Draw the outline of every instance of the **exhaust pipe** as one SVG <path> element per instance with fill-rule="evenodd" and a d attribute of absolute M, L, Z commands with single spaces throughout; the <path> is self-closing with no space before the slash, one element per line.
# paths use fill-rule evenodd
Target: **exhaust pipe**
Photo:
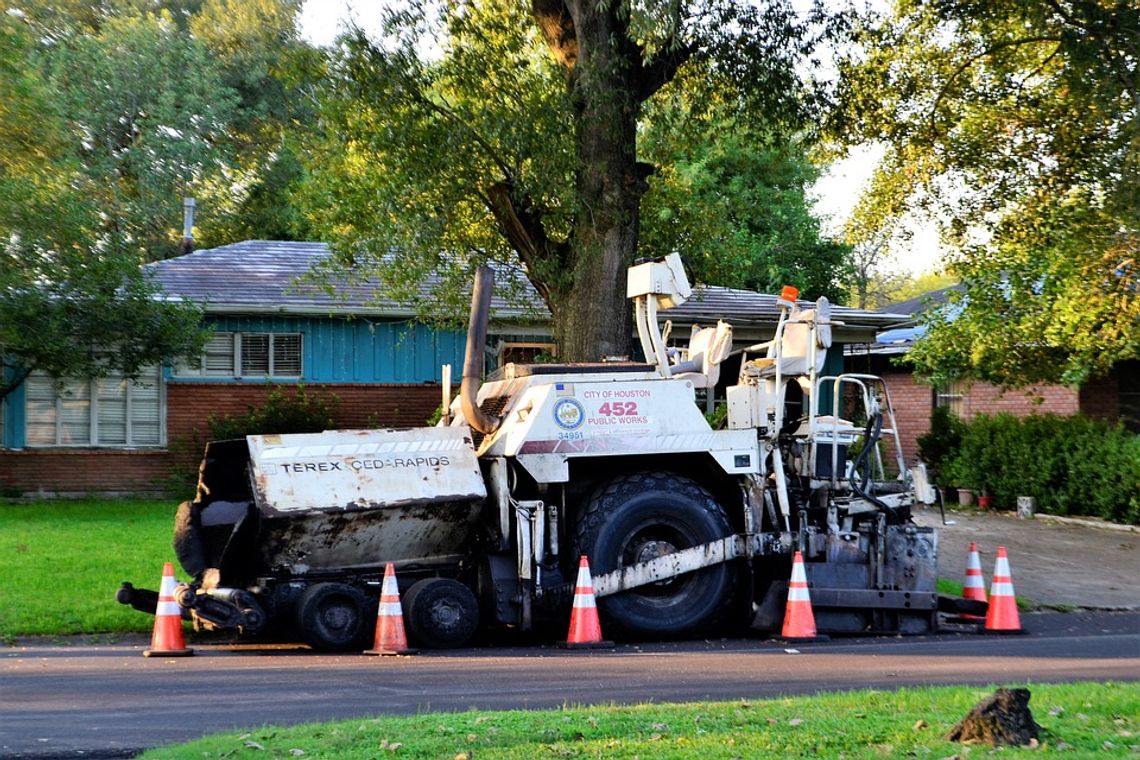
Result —
<path fill-rule="evenodd" d="M 486 339 L 494 277 L 493 271 L 485 265 L 478 268 L 474 282 L 465 355 L 460 392 L 461 396 L 461 407 L 465 418 L 469 425 L 484 435 L 490 435 L 498 429 L 502 421 L 501 417 L 487 414 L 478 405 L 476 399 L 478 388 L 481 382 L 482 362 Z"/>

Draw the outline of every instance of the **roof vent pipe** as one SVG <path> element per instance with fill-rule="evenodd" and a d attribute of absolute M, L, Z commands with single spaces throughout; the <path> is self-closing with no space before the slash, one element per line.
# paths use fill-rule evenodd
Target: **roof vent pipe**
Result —
<path fill-rule="evenodd" d="M 485 265 L 478 268 L 474 283 L 460 394 L 462 410 L 467 423 L 477 431 L 486 435 L 494 433 L 501 424 L 501 417 L 488 414 L 478 406 L 476 397 L 481 378 L 494 276 L 493 271 Z"/>
<path fill-rule="evenodd" d="M 195 199 L 192 197 L 183 197 L 183 210 L 184 214 L 182 239 L 180 250 L 183 255 L 190 253 L 193 249 L 193 231 L 195 204 Z"/>

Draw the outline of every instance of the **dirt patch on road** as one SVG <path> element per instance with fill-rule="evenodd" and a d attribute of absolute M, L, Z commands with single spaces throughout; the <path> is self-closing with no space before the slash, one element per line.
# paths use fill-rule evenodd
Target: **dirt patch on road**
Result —
<path fill-rule="evenodd" d="M 921 525 L 939 527 L 939 576 L 961 582 L 964 577 L 969 541 L 977 541 L 988 592 L 998 545 L 1008 549 L 1014 588 L 1018 597 L 1046 606 L 1103 609 L 1140 609 L 1140 532 L 1049 521 L 1045 519 L 1020 519 L 1010 513 L 984 513 L 947 511 L 946 518 L 955 524 L 942 526 L 938 509 L 920 509 L 915 512 L 915 521 Z"/>

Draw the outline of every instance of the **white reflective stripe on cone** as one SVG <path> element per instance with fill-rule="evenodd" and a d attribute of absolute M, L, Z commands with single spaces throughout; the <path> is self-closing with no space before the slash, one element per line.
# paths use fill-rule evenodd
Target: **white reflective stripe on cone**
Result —
<path fill-rule="evenodd" d="M 380 604 L 378 615 L 381 616 L 402 616 L 402 610 L 399 602 L 384 602 Z"/>
<path fill-rule="evenodd" d="M 991 587 L 990 598 L 1003 596 L 1010 597 L 1014 596 L 1014 589 L 1011 582 L 995 582 Z"/>
<path fill-rule="evenodd" d="M 810 602 L 810 595 L 806 585 L 798 585 L 793 582 L 789 587 L 788 600 L 795 602 Z"/>
<path fill-rule="evenodd" d="M 594 597 L 592 593 L 583 594 L 581 593 L 575 595 L 573 603 L 573 608 L 591 608 L 596 606 Z"/>
<path fill-rule="evenodd" d="M 175 591 L 175 578 L 171 575 L 164 575 L 162 578 L 159 593 L 160 597 L 166 597 L 173 598 Z"/>
<path fill-rule="evenodd" d="M 171 600 L 163 600 L 158 603 L 156 611 L 156 615 L 163 616 L 181 616 L 181 609 L 177 603 Z"/>

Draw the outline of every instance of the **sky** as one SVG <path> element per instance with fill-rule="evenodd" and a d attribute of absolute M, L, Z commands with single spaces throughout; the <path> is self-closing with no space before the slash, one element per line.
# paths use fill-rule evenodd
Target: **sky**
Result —
<path fill-rule="evenodd" d="M 880 153 L 870 146 L 854 149 L 847 158 L 832 165 L 812 188 L 810 193 L 816 198 L 815 213 L 822 219 L 825 231 L 833 235 L 839 232 L 858 199 L 860 190 L 868 183 Z M 317 45 L 329 45 L 344 28 L 345 20 L 352 19 L 367 31 L 375 31 L 381 10 L 397 0 L 304 0 L 301 17 L 301 31 L 306 40 Z M 895 251 L 891 268 L 917 274 L 937 270 L 940 252 L 937 233 L 932 225 L 917 223 L 912 225 L 913 235 L 905 250 Z"/>

